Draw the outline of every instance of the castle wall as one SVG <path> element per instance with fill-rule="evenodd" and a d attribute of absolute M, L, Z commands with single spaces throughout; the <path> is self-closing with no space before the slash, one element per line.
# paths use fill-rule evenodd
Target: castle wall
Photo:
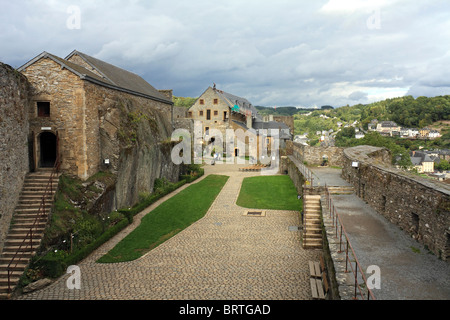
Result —
<path fill-rule="evenodd" d="M 25 176 L 29 169 L 28 148 L 28 127 L 29 83 L 25 77 L 6 64 L 0 63 L 0 251 L 1 251 L 7 234 L 14 211 L 19 199 L 20 191 L 22 188 Z"/>
<path fill-rule="evenodd" d="M 292 152 L 295 157 L 303 162 L 305 162 L 309 165 L 321 165 L 323 161 L 324 157 L 328 160 L 328 165 L 342 167 L 344 162 L 343 161 L 343 148 L 339 147 L 321 147 L 307 146 L 294 142 L 293 141 L 292 148 L 289 144 L 288 152 Z"/>
<path fill-rule="evenodd" d="M 445 259 L 449 256 L 450 217 L 450 188 L 436 181 L 430 181 L 398 170 L 388 166 L 390 158 L 386 150 L 366 146 L 344 149 L 344 164 L 342 172 L 342 177 L 354 186 L 357 194 L 379 213 L 398 226 L 427 247 L 438 256 Z"/>

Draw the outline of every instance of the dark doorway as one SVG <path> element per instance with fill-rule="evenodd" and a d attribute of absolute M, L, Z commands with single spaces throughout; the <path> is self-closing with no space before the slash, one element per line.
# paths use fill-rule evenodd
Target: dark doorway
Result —
<path fill-rule="evenodd" d="M 55 163 L 56 159 L 57 151 L 57 136 L 50 132 L 44 132 L 40 134 L 39 143 L 40 141 L 40 167 L 53 167 Z"/>

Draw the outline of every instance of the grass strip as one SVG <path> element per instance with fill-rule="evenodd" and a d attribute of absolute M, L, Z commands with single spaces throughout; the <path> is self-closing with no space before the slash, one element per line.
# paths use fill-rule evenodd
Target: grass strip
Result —
<path fill-rule="evenodd" d="M 260 176 L 244 178 L 237 202 L 237 205 L 246 208 L 277 210 L 285 210 L 302 211 L 302 201 L 298 199 L 297 191 L 290 177 L 286 175 L 276 175 L 274 176 Z"/>
<path fill-rule="evenodd" d="M 204 216 L 215 199 L 225 184 L 229 177 L 220 175 L 210 175 L 201 181 L 188 187 L 161 204 L 151 212 L 143 217 L 139 226 L 123 239 L 112 249 L 97 261 L 101 263 L 111 263 L 129 261 L 135 260 L 173 236 Z"/>

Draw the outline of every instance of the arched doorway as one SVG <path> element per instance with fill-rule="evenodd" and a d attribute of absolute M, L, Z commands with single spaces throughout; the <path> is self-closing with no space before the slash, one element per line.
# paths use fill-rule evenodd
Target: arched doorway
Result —
<path fill-rule="evenodd" d="M 39 147 L 40 151 L 39 160 L 39 167 L 43 168 L 48 167 L 53 167 L 55 163 L 57 156 L 57 139 L 56 135 L 51 132 L 42 132 L 39 137 Z"/>

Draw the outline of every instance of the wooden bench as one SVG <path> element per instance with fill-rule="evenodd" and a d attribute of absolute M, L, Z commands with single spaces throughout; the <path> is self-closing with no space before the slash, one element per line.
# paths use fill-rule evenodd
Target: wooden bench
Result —
<path fill-rule="evenodd" d="M 321 278 L 321 273 L 320 266 L 319 262 L 317 262 L 309 261 L 309 264 L 310 274 L 312 278 Z"/>
<path fill-rule="evenodd" d="M 324 261 L 322 257 L 320 257 L 320 261 L 318 262 L 313 261 L 309 261 L 310 275 L 311 275 L 310 279 L 310 283 L 312 294 L 313 299 L 325 299 L 329 290 L 329 286 L 325 269 L 325 265 Z"/>

